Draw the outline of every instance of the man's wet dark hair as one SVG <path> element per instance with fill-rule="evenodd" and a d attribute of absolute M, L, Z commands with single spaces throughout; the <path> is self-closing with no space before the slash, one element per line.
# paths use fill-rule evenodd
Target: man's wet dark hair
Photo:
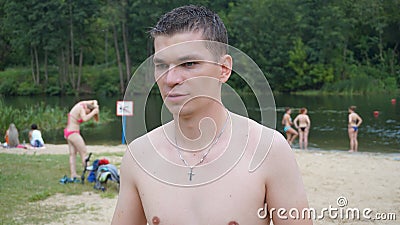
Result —
<path fill-rule="evenodd" d="M 188 5 L 186 6 L 178 7 L 167 13 L 162 16 L 157 23 L 155 27 L 150 30 L 150 35 L 154 38 L 163 35 L 167 36 L 171 36 L 178 33 L 187 32 L 202 32 L 203 39 L 209 41 L 213 41 L 223 43 L 223 53 L 226 53 L 226 50 L 228 42 L 228 38 L 227 31 L 224 24 L 221 19 L 218 15 L 207 8 L 203 6 Z M 215 46 L 211 47 L 215 49 Z"/>
<path fill-rule="evenodd" d="M 36 124 L 32 124 L 31 127 L 31 129 L 36 130 L 34 129 L 38 129 L 37 125 Z"/>

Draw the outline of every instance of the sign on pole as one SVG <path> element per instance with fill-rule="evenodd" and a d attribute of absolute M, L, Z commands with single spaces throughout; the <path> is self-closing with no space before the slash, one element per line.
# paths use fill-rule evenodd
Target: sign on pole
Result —
<path fill-rule="evenodd" d="M 133 101 L 117 101 L 116 106 L 116 115 L 118 116 L 122 116 L 122 144 L 125 144 L 125 136 L 126 120 L 126 116 L 133 116 Z"/>
<path fill-rule="evenodd" d="M 133 101 L 117 101 L 116 108 L 116 115 L 119 116 L 133 116 Z"/>

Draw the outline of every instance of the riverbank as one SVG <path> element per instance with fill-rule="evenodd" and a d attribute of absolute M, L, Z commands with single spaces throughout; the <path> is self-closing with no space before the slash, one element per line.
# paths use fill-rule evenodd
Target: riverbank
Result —
<path fill-rule="evenodd" d="M 309 201 L 310 207 L 316 209 L 317 215 L 321 215 L 321 208 L 338 207 L 337 201 L 338 197 L 345 197 L 348 205 L 342 209 L 358 208 L 362 214 L 363 209 L 371 208 L 370 216 L 374 217 L 377 213 L 395 213 L 398 218 L 400 214 L 400 166 L 399 155 L 374 153 L 351 153 L 340 151 L 306 151 L 294 150 L 295 155 L 302 174 Z M 80 195 L 67 195 L 57 194 L 42 201 L 29 203 L 44 209 L 49 209 L 62 207 L 63 211 L 51 211 L 56 219 L 49 224 L 110 224 L 117 197 L 106 198 L 96 191 L 84 193 Z M 68 145 L 47 145 L 45 149 L 28 150 L 20 149 L 0 149 L 0 153 L 29 154 L 68 154 Z M 112 155 L 112 161 L 120 162 L 122 153 L 127 149 L 125 145 L 110 146 L 100 145 L 90 145 L 87 150 L 101 156 L 102 152 L 106 156 Z M 327 212 L 323 220 L 316 220 L 313 224 L 397 224 L 396 221 L 376 221 L 364 219 L 358 220 L 328 218 Z M 341 202 L 345 202 L 345 198 L 340 198 Z"/>

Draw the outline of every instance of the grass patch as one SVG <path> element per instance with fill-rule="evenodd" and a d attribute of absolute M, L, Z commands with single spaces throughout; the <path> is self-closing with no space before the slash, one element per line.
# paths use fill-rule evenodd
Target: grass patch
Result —
<path fill-rule="evenodd" d="M 380 80 L 364 74 L 354 76 L 347 80 L 342 80 L 332 84 L 326 84 L 322 87 L 321 91 L 324 93 L 330 94 L 353 95 L 361 95 L 375 93 L 395 93 L 398 91 L 396 81 L 397 80 L 393 78 L 389 78 L 382 80 Z"/>
<path fill-rule="evenodd" d="M 108 156 L 109 158 L 110 156 L 123 157 L 125 153 L 126 152 L 105 152 L 100 155 L 102 155 L 101 158 L 104 158 Z"/>
<path fill-rule="evenodd" d="M 51 196 L 50 192 L 46 190 L 44 191 L 40 191 L 34 194 L 30 197 L 29 197 L 28 201 L 32 202 L 44 200 L 49 197 Z"/>
<path fill-rule="evenodd" d="M 103 198 L 106 198 L 113 199 L 117 196 L 117 192 L 113 192 L 109 191 L 107 192 L 103 192 L 99 195 Z M 112 185 L 110 181 L 107 185 L 107 190 L 116 190 L 116 187 L 114 187 L 118 184 L 113 183 Z"/>
<path fill-rule="evenodd" d="M 52 216 L 46 216 L 61 210 L 53 207 L 49 208 L 43 207 L 39 207 L 34 203 L 45 199 L 58 193 L 69 195 L 79 195 L 85 192 L 99 192 L 93 189 L 93 183 L 85 182 L 85 185 L 77 184 L 67 184 L 65 185 L 59 184 L 59 179 L 69 172 L 68 155 L 21 155 L 0 153 L 0 160 L 2 164 L 0 168 L 0 224 L 45 224 L 56 219 Z M 114 188 L 109 188 L 105 193 L 100 194 L 106 198 L 118 195 Z M 78 164 L 76 168 L 82 168 Z M 87 178 L 89 173 L 85 174 Z"/>
<path fill-rule="evenodd" d="M 101 154 L 101 157 L 97 158 L 92 158 L 92 160 L 100 159 L 105 158 L 109 158 L 107 157 L 111 158 L 116 157 L 121 158 L 123 157 L 125 153 L 123 152 L 105 152 Z M 117 161 L 119 162 L 115 162 L 111 163 L 118 167 L 120 167 L 121 163 L 121 161 Z"/>
<path fill-rule="evenodd" d="M 300 91 L 292 92 L 290 93 L 294 95 L 309 96 L 317 96 L 321 95 L 322 92 L 319 90 L 303 90 L 305 91 Z"/>

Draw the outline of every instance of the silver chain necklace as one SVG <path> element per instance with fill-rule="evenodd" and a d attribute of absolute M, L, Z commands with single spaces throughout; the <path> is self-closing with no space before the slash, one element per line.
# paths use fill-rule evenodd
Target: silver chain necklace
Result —
<path fill-rule="evenodd" d="M 225 122 L 219 134 L 215 137 L 213 141 L 210 145 L 209 149 L 205 152 L 199 162 L 194 165 L 190 166 L 186 160 L 184 158 L 181 153 L 181 149 L 177 143 L 176 134 L 175 137 L 175 149 L 178 151 L 179 157 L 185 165 L 187 167 L 189 167 L 189 171 L 188 173 L 189 177 L 189 181 L 192 181 L 192 178 L 195 173 L 193 173 L 193 169 L 197 166 L 202 163 L 213 147 L 218 141 L 219 139 L 222 135 L 227 125 L 229 116 L 229 112 L 227 111 L 226 121 Z"/>

